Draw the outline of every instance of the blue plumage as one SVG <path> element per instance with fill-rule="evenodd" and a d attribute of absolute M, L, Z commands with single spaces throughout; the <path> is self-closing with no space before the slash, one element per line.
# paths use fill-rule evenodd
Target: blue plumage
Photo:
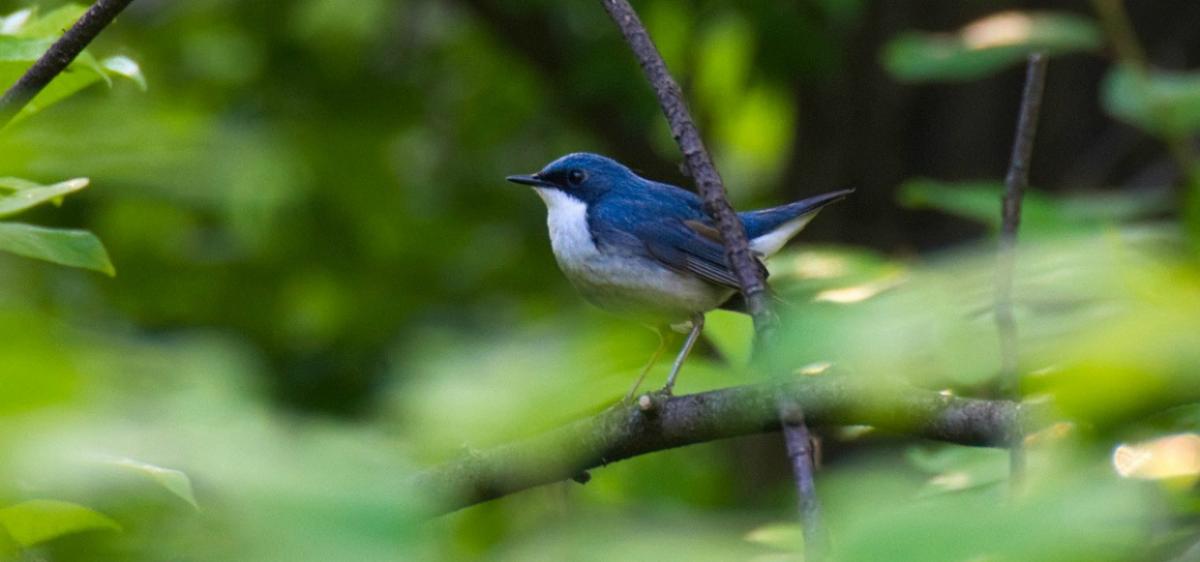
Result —
<path fill-rule="evenodd" d="M 586 206 L 586 227 L 599 252 L 653 261 L 674 271 L 689 273 L 719 288 L 736 289 L 739 285 L 724 256 L 724 250 L 714 225 L 702 208 L 702 201 L 696 194 L 675 186 L 642 178 L 623 165 L 607 157 L 588 153 L 574 153 L 555 160 L 536 175 L 509 177 L 510 181 L 532 185 L 541 192 L 555 190 Z M 780 234 L 778 242 L 769 248 L 753 248 L 764 256 L 773 253 L 821 208 L 844 197 L 850 191 L 839 191 L 768 209 L 739 213 L 751 241 L 766 240 L 775 233 Z M 798 221 L 793 232 L 779 232 L 781 228 Z"/>
<path fill-rule="evenodd" d="M 588 153 L 576 153 L 561 157 L 536 174 L 508 177 L 509 181 L 532 186 L 547 204 L 551 244 L 560 267 L 585 298 L 606 309 L 663 322 L 693 321 L 693 331 L 668 380 L 672 379 L 703 324 L 703 313 L 728 302 L 740 285 L 727 262 L 719 234 L 696 194 L 675 186 L 645 179 L 610 158 Z M 846 196 L 849 190 L 829 193 L 773 208 L 739 213 L 755 253 L 761 258 L 771 255 L 800 230 L 821 208 Z"/>

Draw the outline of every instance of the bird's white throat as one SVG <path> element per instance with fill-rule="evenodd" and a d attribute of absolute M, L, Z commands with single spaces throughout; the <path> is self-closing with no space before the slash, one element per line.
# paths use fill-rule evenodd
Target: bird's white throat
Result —
<path fill-rule="evenodd" d="M 548 210 L 547 221 L 552 248 L 561 265 L 566 268 L 577 262 L 594 258 L 599 252 L 593 241 L 587 222 L 587 204 L 557 189 L 534 187 L 535 192 L 544 200 Z"/>
<path fill-rule="evenodd" d="M 640 254 L 635 247 L 626 251 L 610 248 L 604 251 L 597 247 L 588 225 L 587 204 L 557 189 L 534 187 L 546 204 L 548 211 L 547 221 L 552 248 L 560 268 L 586 298 L 603 308 L 616 312 L 651 312 L 655 315 L 662 314 L 673 320 L 685 320 L 693 312 L 711 310 L 725 300 L 732 291 L 716 288 L 693 276 L 673 271 Z"/>

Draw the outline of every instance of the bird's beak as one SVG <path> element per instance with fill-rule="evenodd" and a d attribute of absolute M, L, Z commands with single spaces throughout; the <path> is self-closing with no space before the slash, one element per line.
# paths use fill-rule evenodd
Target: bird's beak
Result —
<path fill-rule="evenodd" d="M 507 181 L 519 184 L 528 185 L 538 187 L 551 187 L 553 184 L 539 177 L 538 173 L 530 175 L 513 175 L 506 177 Z"/>

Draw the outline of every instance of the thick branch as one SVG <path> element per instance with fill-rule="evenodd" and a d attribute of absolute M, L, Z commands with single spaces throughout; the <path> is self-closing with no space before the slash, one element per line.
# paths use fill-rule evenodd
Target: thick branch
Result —
<path fill-rule="evenodd" d="M 55 42 L 15 84 L 0 97 L 0 129 L 4 126 L 30 101 L 73 61 L 100 32 L 113 21 L 116 16 L 133 0 L 97 0 L 64 35 Z"/>
<path fill-rule="evenodd" d="M 1011 401 L 990 401 L 943 396 L 937 393 L 861 377 L 827 375 L 745 386 L 668 398 L 649 414 L 632 405 L 622 404 L 540 436 L 478 452 L 418 475 L 415 488 L 440 498 L 436 512 L 448 512 L 544 484 L 582 477 L 586 470 L 647 453 L 736 436 L 779 430 L 781 403 L 790 403 L 802 411 L 807 422 L 816 425 L 870 425 L 877 429 L 967 445 L 1003 446 L 1009 443 L 1018 411 Z"/>
<path fill-rule="evenodd" d="M 695 181 L 706 211 L 714 220 L 723 238 L 727 259 L 733 269 L 746 300 L 747 308 L 754 319 L 756 329 L 760 334 L 774 324 L 774 320 L 769 309 L 765 280 L 750 250 L 745 228 L 727 200 L 723 183 L 706 149 L 688 109 L 680 88 L 669 72 L 664 61 L 639 18 L 627 0 L 602 0 L 603 5 L 619 28 L 653 87 L 659 102 L 668 120 L 672 134 L 684 155 L 686 166 Z"/>

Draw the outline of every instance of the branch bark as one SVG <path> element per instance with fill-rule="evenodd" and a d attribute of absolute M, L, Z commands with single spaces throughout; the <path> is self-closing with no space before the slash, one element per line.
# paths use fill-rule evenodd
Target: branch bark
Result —
<path fill-rule="evenodd" d="M 780 403 L 793 403 L 811 425 L 870 425 L 879 430 L 968 445 L 1001 447 L 1010 443 L 1018 408 L 1012 401 L 959 398 L 867 377 L 826 374 L 667 398 L 648 414 L 634 405 L 622 404 L 542 435 L 476 452 L 416 476 L 413 488 L 440 498 L 433 512 L 446 513 L 537 486 L 569 479 L 584 480 L 587 470 L 643 454 L 731 437 L 777 430 L 781 428 Z"/>
<path fill-rule="evenodd" d="M 747 311 L 753 318 L 758 348 L 774 338 L 777 321 L 771 309 L 765 276 L 750 248 L 744 226 L 728 201 L 722 179 L 716 169 L 691 116 L 681 90 L 669 72 L 663 59 L 636 13 L 627 0 L 602 0 L 604 7 L 619 28 L 652 86 L 669 123 L 672 134 L 684 155 L 686 166 L 695 182 L 706 212 L 715 222 L 722 238 L 727 261 L 733 270 L 746 304 Z M 784 407 L 781 402 L 778 415 L 783 421 L 783 431 L 794 470 L 806 543 L 806 559 L 815 562 L 823 558 L 819 505 L 815 493 L 813 473 L 815 469 L 809 432 L 804 420 L 803 408 L 796 403 Z"/>
<path fill-rule="evenodd" d="M 55 42 L 51 46 L 19 80 L 0 97 L 0 129 L 6 125 L 39 93 L 80 54 L 99 33 L 112 22 L 115 18 L 133 0 L 97 0 L 64 35 Z"/>
<path fill-rule="evenodd" d="M 1033 53 L 1028 58 L 1026 77 L 1002 203 L 1002 220 L 998 261 L 994 313 L 1000 342 L 1001 379 L 1008 388 L 1010 396 L 1019 400 L 1018 329 L 1013 312 L 1012 291 L 1017 238 L 1020 222 L 1023 196 L 1029 182 L 1029 173 L 1038 120 L 1042 103 L 1048 59 L 1043 53 Z M 1011 482 L 1015 490 L 1022 480 L 1025 468 L 1023 435 L 1017 427 L 1010 448 L 1010 470 Z"/>
<path fill-rule="evenodd" d="M 815 442 L 807 426 L 802 409 L 792 401 L 787 400 L 780 406 L 780 415 L 783 433 L 794 475 L 797 492 L 797 500 L 804 537 L 805 560 L 820 561 L 827 557 L 829 539 L 820 516 L 821 510 L 815 487 Z"/>
<path fill-rule="evenodd" d="M 619 28 L 652 86 L 669 123 L 672 134 L 682 151 L 687 168 L 695 182 L 706 212 L 713 218 L 723 239 L 727 259 L 737 278 L 759 336 L 771 330 L 774 322 L 769 306 L 765 280 L 752 255 L 745 229 L 726 197 L 722 180 L 713 163 L 691 116 L 681 90 L 669 72 L 664 61 L 641 21 L 627 0 L 602 0 L 603 5 Z"/>

